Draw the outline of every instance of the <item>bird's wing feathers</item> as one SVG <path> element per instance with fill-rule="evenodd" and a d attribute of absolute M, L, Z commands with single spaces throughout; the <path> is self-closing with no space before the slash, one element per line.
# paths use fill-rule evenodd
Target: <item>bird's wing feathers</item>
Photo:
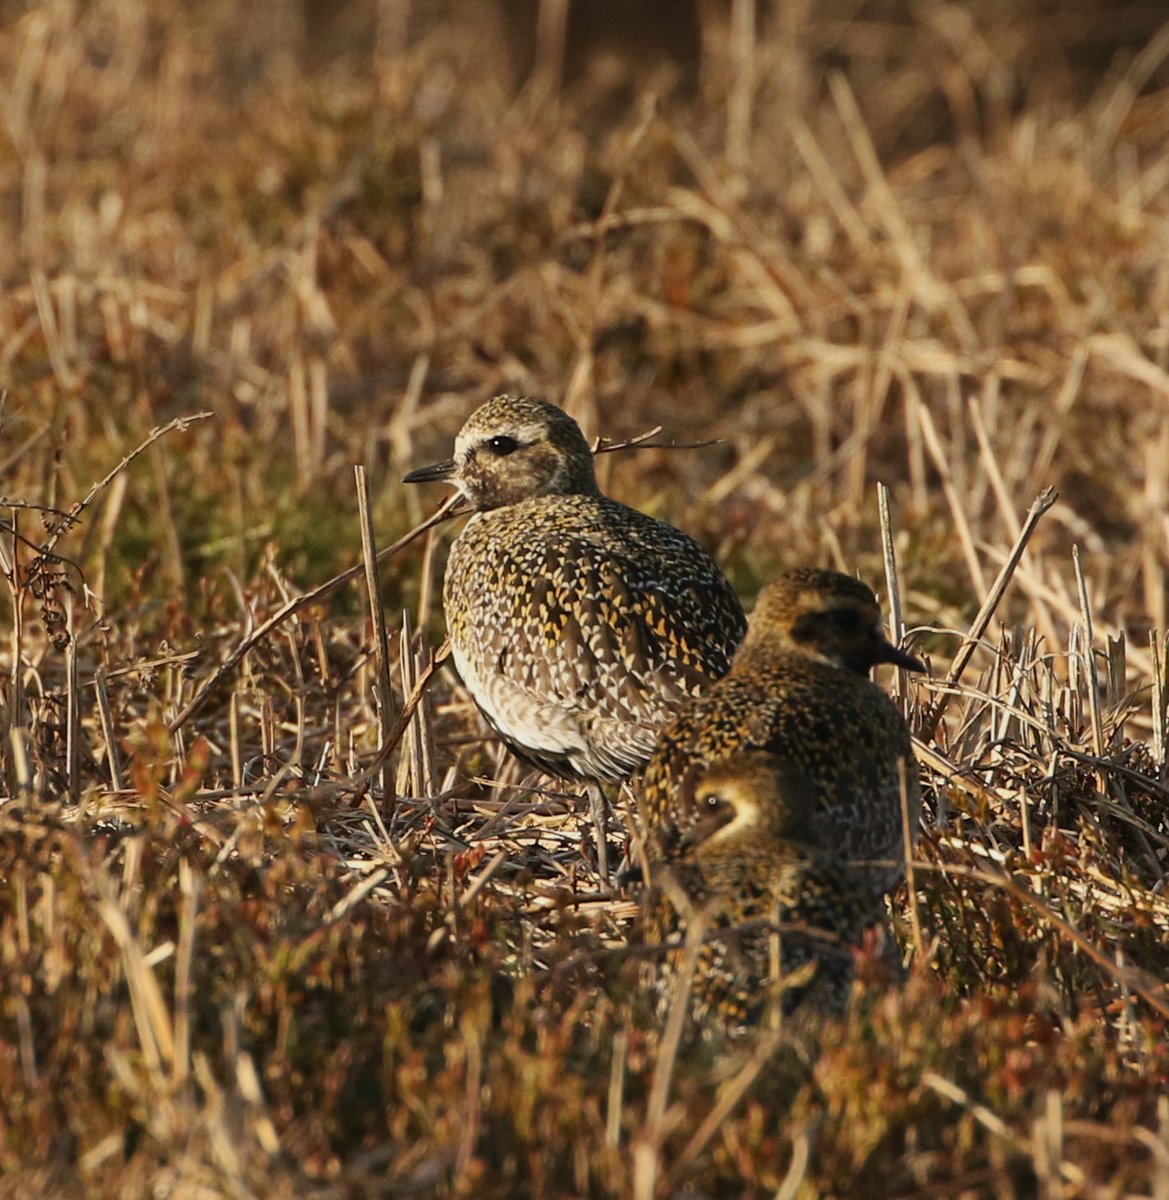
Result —
<path fill-rule="evenodd" d="M 498 621 L 498 670 L 510 680 L 560 704 L 628 721 L 658 725 L 679 701 L 709 683 L 726 669 L 733 647 L 694 644 L 693 624 L 664 585 L 645 577 L 645 569 L 608 551 L 601 558 L 592 544 L 582 539 L 557 546 L 555 570 L 529 573 L 513 619 Z"/>

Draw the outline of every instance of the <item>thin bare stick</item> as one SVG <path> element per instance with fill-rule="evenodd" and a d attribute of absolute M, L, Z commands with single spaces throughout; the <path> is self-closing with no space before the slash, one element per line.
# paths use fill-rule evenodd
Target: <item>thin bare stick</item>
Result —
<path fill-rule="evenodd" d="M 184 1083 L 189 1073 L 191 1029 L 190 999 L 194 991 L 192 970 L 199 901 L 203 884 L 186 859 L 179 859 L 179 879 L 182 898 L 179 920 L 179 932 L 174 975 L 174 1052 L 171 1063 L 173 1084 L 177 1087 Z"/>
<path fill-rule="evenodd" d="M 968 403 L 968 414 L 979 448 L 979 455 L 994 494 L 1001 519 L 1012 537 L 1018 537 L 1021 527 L 987 432 L 979 404 L 972 398 Z M 1037 623 L 1050 644 L 1057 645 L 1058 639 L 1049 607 L 1040 596 L 1032 596 Z M 1025 567 L 1030 565 L 1025 554 L 1022 562 Z"/>
<path fill-rule="evenodd" d="M 413 727 L 415 738 L 415 751 L 417 755 L 420 795 L 433 796 L 437 790 L 434 768 L 434 733 L 427 698 L 424 692 L 420 699 Z M 415 678 L 424 670 L 430 660 L 431 650 L 426 644 L 416 639 L 417 643 L 410 651 L 414 658 Z"/>
<path fill-rule="evenodd" d="M 681 1184 L 681 1175 L 685 1168 L 699 1156 L 763 1070 L 770 1062 L 785 1036 L 779 1033 L 770 1033 L 761 1038 L 750 1058 L 736 1074 L 722 1085 L 713 1107 L 681 1152 L 670 1173 L 669 1191 L 671 1195 Z"/>
<path fill-rule="evenodd" d="M 116 735 L 109 698 L 106 671 L 99 666 L 95 672 L 93 683 L 100 722 L 106 746 L 107 764 L 112 788 L 119 792 L 125 786 L 120 753 L 116 740 Z"/>
<path fill-rule="evenodd" d="M 1166 759 L 1168 738 L 1166 726 L 1166 689 L 1165 658 L 1162 652 L 1159 631 L 1155 629 L 1150 631 L 1150 656 L 1152 660 L 1152 713 L 1154 758 L 1162 779 L 1166 777 Z"/>
<path fill-rule="evenodd" d="M 1073 545 L 1072 552 L 1085 638 L 1085 654 L 1087 669 L 1088 702 L 1093 734 L 1093 748 L 1099 764 L 1096 773 L 1099 790 L 1103 796 L 1114 795 L 1121 808 L 1131 813 L 1131 806 L 1119 781 L 1111 787 L 1109 775 L 1103 764 L 1105 749 L 1103 720 L 1100 703 L 1100 681 L 1094 645 L 1095 633 L 1091 607 L 1081 563 L 1078 545 Z M 1138 828 L 1136 832 L 1154 880 L 1161 880 L 1163 873 L 1159 861 L 1151 845 Z"/>
<path fill-rule="evenodd" d="M 623 1102 L 626 1073 L 629 1036 L 628 1026 L 623 1023 L 613 1036 L 604 1143 L 607 1150 L 615 1150 L 620 1144 Z"/>
<path fill-rule="evenodd" d="M 10 796 L 20 795 L 22 799 L 27 799 L 31 791 L 32 781 L 25 738 L 26 731 L 20 726 L 14 725 L 9 728 L 9 739 L 11 752 L 8 757 L 12 778 L 12 782 L 8 789 Z"/>
<path fill-rule="evenodd" d="M 1149 1146 L 1158 1162 L 1154 1184 L 1153 1200 L 1169 1200 L 1169 1096 L 1161 1095 L 1157 1101 L 1158 1130 L 1156 1134 L 1150 1134 Z"/>
<path fill-rule="evenodd" d="M 67 640 L 65 647 L 66 705 L 66 774 L 70 805 L 80 806 L 81 792 L 80 763 L 80 738 L 81 734 L 78 672 L 72 596 L 68 594 L 65 599 L 65 633 Z"/>
<path fill-rule="evenodd" d="M 384 747 L 391 726 L 393 697 L 389 666 L 389 656 L 385 617 L 377 574 L 376 545 L 373 527 L 368 479 L 364 466 L 359 464 L 354 466 L 362 544 L 362 556 L 376 660 L 376 686 L 381 743 Z M 387 757 L 383 770 L 383 803 L 386 807 L 387 825 L 391 825 L 396 798 L 393 788 L 393 780 Z"/>
<path fill-rule="evenodd" d="M 900 792 L 904 859 L 911 930 L 913 935 L 914 953 L 919 966 L 924 962 L 925 951 L 916 885 L 914 854 L 916 839 L 917 814 L 911 812 L 908 787 L 908 772 L 911 765 L 901 758 L 898 763 L 899 788 Z"/>
<path fill-rule="evenodd" d="M 661 426 L 657 426 L 647 432 L 630 439 L 618 442 L 611 442 L 603 437 L 596 439 L 591 451 L 597 455 L 633 449 L 653 448 L 671 450 L 684 450 L 704 448 L 725 443 L 725 439 L 710 439 L 691 442 L 655 442 L 651 440 L 663 431 Z"/>
<path fill-rule="evenodd" d="M 879 516 L 887 593 L 890 636 L 894 645 L 900 645 L 905 631 L 903 618 L 902 599 L 893 532 L 891 524 L 888 487 L 882 482 L 877 483 Z M 896 673 L 898 694 L 903 697 L 907 694 L 908 672 L 899 667 Z"/>
<path fill-rule="evenodd" d="M 1094 648 L 1095 634 L 1086 583 L 1082 568 L 1078 544 L 1072 546 L 1073 565 L 1077 582 L 1081 617 L 1083 621 L 1086 645 L 1085 656 L 1088 676 L 1089 706 L 1092 724 L 1094 750 L 1097 757 L 1102 757 L 1104 752 L 1104 735 L 1099 693 L 1099 677 Z M 1101 790 L 1104 790 L 1105 780 L 1101 778 Z"/>
<path fill-rule="evenodd" d="M 1033 503 L 1013 546 L 968 632 L 966 641 L 956 654 L 937 701 L 926 715 L 920 739 L 927 741 L 932 737 L 953 693 L 951 689 L 959 681 L 985 632 L 1003 596 L 1026 547 L 1043 515 L 1049 510 L 1058 498 L 1058 494 L 1054 488 L 1049 487 L 1042 492 Z"/>
<path fill-rule="evenodd" d="M 24 640 L 24 615 L 23 606 L 26 589 L 22 586 L 19 559 L 19 548 L 21 541 L 18 516 L 14 511 L 10 530 L 11 540 L 10 556 L 0 551 L 0 563 L 11 594 L 13 624 L 11 640 L 10 693 L 8 707 L 10 733 L 15 740 L 18 729 L 25 725 Z M 15 794 L 18 784 L 27 782 L 27 773 L 23 782 L 16 771 L 17 753 L 23 746 L 22 742 L 14 741 L 14 754 L 6 758 L 5 780 L 9 794 Z"/>
<path fill-rule="evenodd" d="M 226 659 L 200 687 L 189 703 L 173 718 L 168 727 L 169 732 L 174 733 L 202 708 L 209 698 L 252 648 L 292 615 L 329 595 L 336 589 L 361 575 L 365 569 L 364 563 L 359 563 L 310 591 L 288 602 L 257 627 L 234 648 Z M 376 559 L 379 563 L 396 554 L 436 525 L 461 513 L 456 508 L 461 497 L 456 493 L 443 502 L 433 515 L 389 546 L 377 553 Z"/>
<path fill-rule="evenodd" d="M 974 1100 L 969 1093 L 951 1081 L 931 1070 L 922 1073 L 922 1083 L 958 1105 L 966 1109 L 975 1120 L 990 1132 L 1006 1140 L 1021 1151 L 1026 1152 L 1026 1145 L 1021 1137 L 1014 1133 L 998 1114 L 985 1105 Z"/>
<path fill-rule="evenodd" d="M 406 730 L 404 749 L 399 761 L 396 784 L 399 793 L 415 795 L 426 795 L 426 789 L 423 780 L 422 753 L 420 743 L 419 721 L 412 721 Z M 417 682 L 416 664 L 413 652 L 413 636 L 408 612 L 404 611 L 398 637 L 399 646 L 398 661 L 400 684 L 403 695 L 412 694 Z"/>
<path fill-rule="evenodd" d="M 121 460 L 105 477 L 93 484 L 84 498 L 73 505 L 52 534 L 40 548 L 43 554 L 51 554 L 60 538 L 78 521 L 83 513 L 109 484 L 138 457 L 168 433 L 175 431 L 183 432 L 192 424 L 215 416 L 210 410 L 176 418 L 163 426 L 157 427 L 132 451 Z"/>
<path fill-rule="evenodd" d="M 98 896 L 98 911 L 121 953 L 123 974 L 130 994 L 131 1006 L 139 1039 L 139 1045 L 147 1070 L 160 1079 L 164 1067 L 173 1064 L 174 1052 L 173 1026 L 170 1012 L 163 998 L 161 986 L 148 963 L 144 946 L 134 931 L 126 911 L 118 897 L 117 889 L 103 867 L 90 868 L 90 876 Z"/>
<path fill-rule="evenodd" d="M 805 1122 L 793 1136 L 792 1158 L 786 1175 L 780 1187 L 774 1196 L 774 1200 L 794 1200 L 799 1193 L 806 1174 L 811 1155 L 813 1135 L 818 1128 L 818 1123 Z"/>
<path fill-rule="evenodd" d="M 367 896 L 388 879 L 391 873 L 388 868 L 378 867 L 368 875 L 345 896 L 335 904 L 322 924 L 324 928 L 334 925 L 343 918 Z"/>
<path fill-rule="evenodd" d="M 51 514 L 61 520 L 67 519 L 69 515 L 66 511 L 53 506 L 5 497 L 0 497 L 0 508 L 26 509 L 38 512 Z"/>
<path fill-rule="evenodd" d="M 733 65 L 733 77 L 727 107 L 727 163 L 732 173 L 744 173 L 750 161 L 750 141 L 756 69 L 756 0 L 731 0 L 731 46 Z"/>
<path fill-rule="evenodd" d="M 652 1200 L 661 1163 L 660 1153 L 666 1130 L 665 1125 L 666 1109 L 676 1061 L 688 1013 L 690 990 L 708 925 L 706 914 L 697 907 L 690 912 L 684 948 L 674 976 L 674 992 L 659 1046 L 647 1107 L 644 1133 L 634 1147 L 633 1200 Z"/>
<path fill-rule="evenodd" d="M 1031 889 L 1018 883 L 1006 873 L 952 863 L 930 863 L 916 861 L 916 868 L 954 877 L 973 879 L 1002 888 L 1037 911 L 1042 917 L 1104 971 L 1118 986 L 1127 987 L 1153 1010 L 1169 1020 L 1169 1003 L 1162 999 L 1163 983 L 1149 973 L 1138 968 L 1118 965 Z"/>
<path fill-rule="evenodd" d="M 488 862 L 481 871 L 474 876 L 469 885 L 458 898 L 455 907 L 460 908 L 466 907 L 485 886 L 498 869 L 509 857 L 508 849 L 501 849 Z"/>
<path fill-rule="evenodd" d="M 449 655 L 449 639 L 443 642 L 438 651 L 418 676 L 398 715 L 373 761 L 354 782 L 356 794 L 360 795 L 397 746 L 409 725 L 432 677 Z"/>

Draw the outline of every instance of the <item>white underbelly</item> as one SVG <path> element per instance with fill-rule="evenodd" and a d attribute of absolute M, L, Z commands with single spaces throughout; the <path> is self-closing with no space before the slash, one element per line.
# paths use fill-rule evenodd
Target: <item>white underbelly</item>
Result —
<path fill-rule="evenodd" d="M 481 672 L 467 659 L 459 646 L 452 642 L 452 656 L 461 678 L 479 707 L 504 737 L 530 750 L 574 757 L 587 749 L 587 743 L 578 712 L 557 703 L 544 700 L 500 674 Z"/>

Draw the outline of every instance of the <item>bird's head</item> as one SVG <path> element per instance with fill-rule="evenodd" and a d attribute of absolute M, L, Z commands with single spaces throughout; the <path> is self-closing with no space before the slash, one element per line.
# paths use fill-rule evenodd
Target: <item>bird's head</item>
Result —
<path fill-rule="evenodd" d="M 840 572 L 813 568 L 800 568 L 786 573 L 761 590 L 741 652 L 747 656 L 769 647 L 793 650 L 865 677 L 876 664 L 889 663 L 911 671 L 925 671 L 922 661 L 891 643 L 885 634 L 879 605 L 873 591 L 864 582 Z"/>
<path fill-rule="evenodd" d="M 479 407 L 468 419 L 456 437 L 453 458 L 413 471 L 403 479 L 408 483 L 443 481 L 455 485 L 474 509 L 479 510 L 499 508 L 538 496 L 597 492 L 592 452 L 577 422 L 557 406 L 528 397 L 500 396 Z"/>

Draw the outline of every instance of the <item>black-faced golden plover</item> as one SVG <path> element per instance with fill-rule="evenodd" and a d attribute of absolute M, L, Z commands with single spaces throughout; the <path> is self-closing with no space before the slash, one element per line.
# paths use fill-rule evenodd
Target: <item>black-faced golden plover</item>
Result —
<path fill-rule="evenodd" d="M 577 423 L 559 407 L 534 399 L 502 395 L 474 411 L 456 437 L 453 459 L 409 473 L 405 482 L 446 481 L 457 487 L 475 511 L 451 547 L 444 580 L 444 607 L 455 666 L 490 725 L 519 757 L 553 775 L 599 782 L 625 779 L 649 758 L 660 727 L 684 701 L 704 691 L 725 672 L 746 628 L 739 598 L 706 552 L 681 531 L 600 494 L 591 450 Z M 606 874 L 604 838 L 597 845 L 602 873 Z M 595 807 L 601 803 L 596 787 L 590 789 Z"/>
<path fill-rule="evenodd" d="M 746 636 L 727 675 L 702 696 L 684 706 L 663 730 L 642 779 L 641 810 L 654 883 L 659 872 L 669 881 L 704 854 L 721 856 L 732 838 L 747 858 L 752 827 L 774 831 L 751 856 L 741 886 L 722 868 L 711 894 L 729 914 L 757 905 L 759 895 L 778 903 L 783 921 L 825 922 L 829 931 L 855 943 L 859 925 L 880 923 L 882 897 L 904 874 L 903 792 L 912 833 L 918 825 L 919 791 L 909 731 L 895 704 L 867 677 L 874 664 L 891 663 L 916 672 L 924 665 L 886 640 L 875 595 L 863 582 L 837 572 L 798 568 L 762 590 Z M 735 781 L 741 799 L 728 810 L 711 805 L 710 779 Z M 803 879 L 801 893 L 814 883 L 808 912 L 781 900 L 793 879 Z M 816 867 L 792 866 L 792 846 L 800 847 L 794 862 L 834 863 L 835 884 Z M 661 931 L 670 921 L 660 908 L 655 926 Z M 834 894 L 842 907 L 839 920 L 831 915 Z M 746 991 L 759 970 L 745 970 Z M 678 927 L 685 925 L 685 914 L 675 907 Z M 758 773 L 766 762 L 771 775 Z"/>

